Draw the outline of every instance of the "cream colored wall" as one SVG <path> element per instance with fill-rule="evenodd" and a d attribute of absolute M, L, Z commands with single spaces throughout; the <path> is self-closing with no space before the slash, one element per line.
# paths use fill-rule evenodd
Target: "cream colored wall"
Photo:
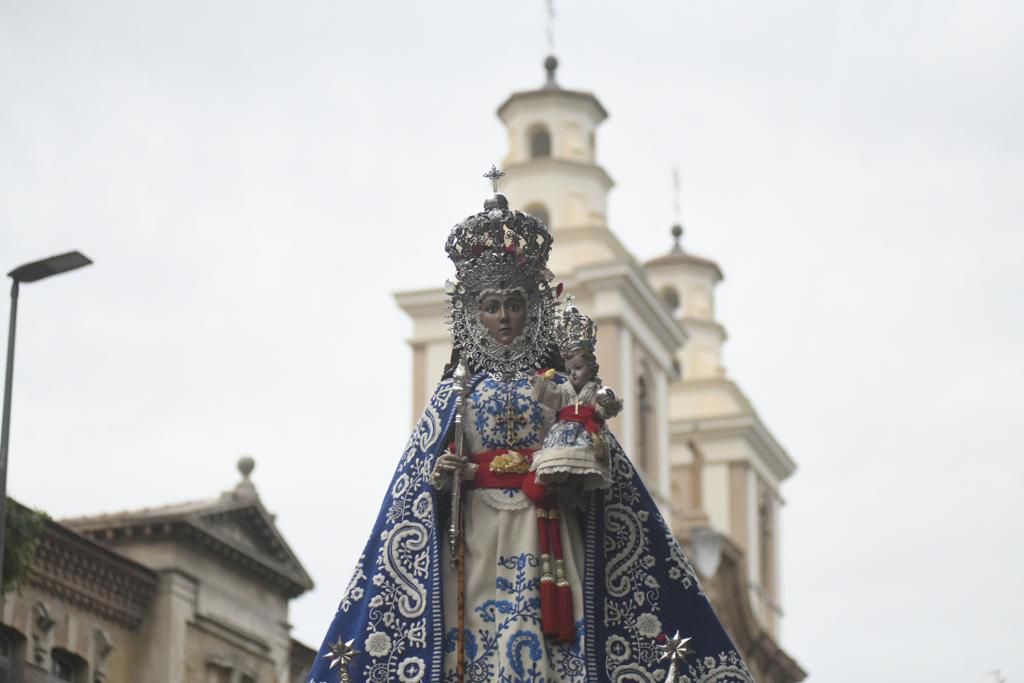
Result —
<path fill-rule="evenodd" d="M 696 264 L 683 264 L 681 265 L 652 267 L 647 269 L 647 274 L 653 288 L 660 293 L 664 287 L 673 287 L 681 297 L 681 317 L 689 317 L 709 321 L 715 319 L 714 289 L 716 285 L 717 272 L 709 266 Z"/>
<path fill-rule="evenodd" d="M 508 199 L 511 207 L 522 210 L 536 203 L 544 205 L 549 215 L 548 225 L 556 236 L 561 228 L 588 226 L 601 226 L 607 224 L 607 195 L 610 187 L 606 177 L 602 173 L 585 168 L 576 169 L 570 178 L 565 165 L 554 160 L 540 159 L 522 167 L 511 167 L 500 183 L 500 190 Z"/>
<path fill-rule="evenodd" d="M 507 127 L 509 147 L 508 152 L 503 162 L 505 166 L 523 163 L 529 160 L 529 132 L 536 124 L 548 127 L 552 140 L 552 156 L 585 163 L 592 163 L 594 158 L 589 141 L 597 126 L 600 115 L 592 103 L 583 99 L 561 94 L 556 90 L 549 95 L 533 96 L 512 103 L 503 110 L 503 119 Z"/>
<path fill-rule="evenodd" d="M 290 651 L 290 628 L 288 624 L 288 603 L 285 597 L 274 592 L 254 576 L 229 569 L 221 559 L 192 547 L 168 541 L 117 547 L 118 551 L 136 561 L 157 571 L 184 568 L 194 580 L 181 577 L 174 579 L 174 583 L 162 587 L 168 594 L 164 599 L 167 608 L 175 614 L 164 630 L 177 639 L 185 639 L 185 624 L 198 616 L 229 627 L 238 633 L 268 644 L 270 657 L 281 674 L 278 680 L 286 680 Z M 164 583 L 171 581 L 172 575 L 166 574 L 161 578 Z M 191 593 L 187 586 L 191 582 Z"/>
<path fill-rule="evenodd" d="M 660 266 L 647 269 L 647 276 L 654 290 L 660 295 L 667 286 L 673 288 L 681 299 L 681 308 L 675 314 L 689 335 L 689 342 L 676 353 L 685 380 L 704 379 L 726 376 L 722 361 L 722 347 L 726 338 L 724 329 L 714 319 L 714 301 L 715 271 L 703 265 L 679 264 L 675 266 Z"/>
<path fill-rule="evenodd" d="M 734 393 L 728 390 L 726 386 L 713 382 L 674 382 L 670 389 L 670 414 L 672 420 L 690 420 L 708 417 L 742 414 L 744 408 Z"/>

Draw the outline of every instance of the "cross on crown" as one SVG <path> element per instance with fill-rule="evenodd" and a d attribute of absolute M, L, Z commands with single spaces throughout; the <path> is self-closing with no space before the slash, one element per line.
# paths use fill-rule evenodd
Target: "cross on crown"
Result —
<path fill-rule="evenodd" d="M 500 178 L 506 175 L 505 173 L 492 164 L 491 169 L 486 173 L 482 175 L 491 181 L 493 192 L 497 193 L 497 183 Z"/>

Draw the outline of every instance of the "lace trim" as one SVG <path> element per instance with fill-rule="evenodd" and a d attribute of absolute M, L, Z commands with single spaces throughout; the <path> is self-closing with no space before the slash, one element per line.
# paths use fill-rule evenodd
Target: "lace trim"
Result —
<path fill-rule="evenodd" d="M 567 473 L 582 476 L 583 490 L 592 490 L 602 488 L 606 488 L 611 485 L 610 473 L 607 467 L 598 462 L 593 451 L 580 448 L 547 448 L 534 454 L 532 469 L 537 473 L 538 481 L 543 482 L 548 475 L 556 473 Z"/>

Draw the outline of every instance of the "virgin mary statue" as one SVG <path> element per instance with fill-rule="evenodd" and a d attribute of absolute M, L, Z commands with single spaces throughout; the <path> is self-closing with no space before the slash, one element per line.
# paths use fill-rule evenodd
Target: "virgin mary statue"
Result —
<path fill-rule="evenodd" d="M 390 682 L 502 683 L 753 682 L 751 675 L 712 610 L 696 576 L 631 463 L 601 419 L 590 420 L 589 427 L 605 446 L 597 469 L 606 473 L 603 486 L 574 486 L 571 472 L 546 485 L 533 470 L 535 456 L 571 392 L 557 390 L 568 381 L 558 353 L 557 293 L 546 267 L 553 239 L 542 221 L 509 207 L 506 198 L 496 193 L 479 212 L 453 227 L 445 246 L 457 274 L 447 287 L 454 353 L 400 458 L 373 529 L 309 675 L 309 683 Z"/>

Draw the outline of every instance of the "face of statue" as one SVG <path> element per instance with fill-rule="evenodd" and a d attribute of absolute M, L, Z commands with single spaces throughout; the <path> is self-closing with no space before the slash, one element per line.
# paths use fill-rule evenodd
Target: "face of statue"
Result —
<path fill-rule="evenodd" d="M 592 379 L 594 375 L 594 367 L 585 353 L 579 353 L 567 359 L 565 363 L 567 373 L 573 387 L 576 391 L 580 391 L 586 383 Z"/>
<path fill-rule="evenodd" d="M 526 303 L 521 294 L 513 292 L 506 294 L 491 293 L 485 294 L 480 303 L 480 321 L 494 339 L 501 345 L 509 345 L 523 332 L 526 321 Z"/>

